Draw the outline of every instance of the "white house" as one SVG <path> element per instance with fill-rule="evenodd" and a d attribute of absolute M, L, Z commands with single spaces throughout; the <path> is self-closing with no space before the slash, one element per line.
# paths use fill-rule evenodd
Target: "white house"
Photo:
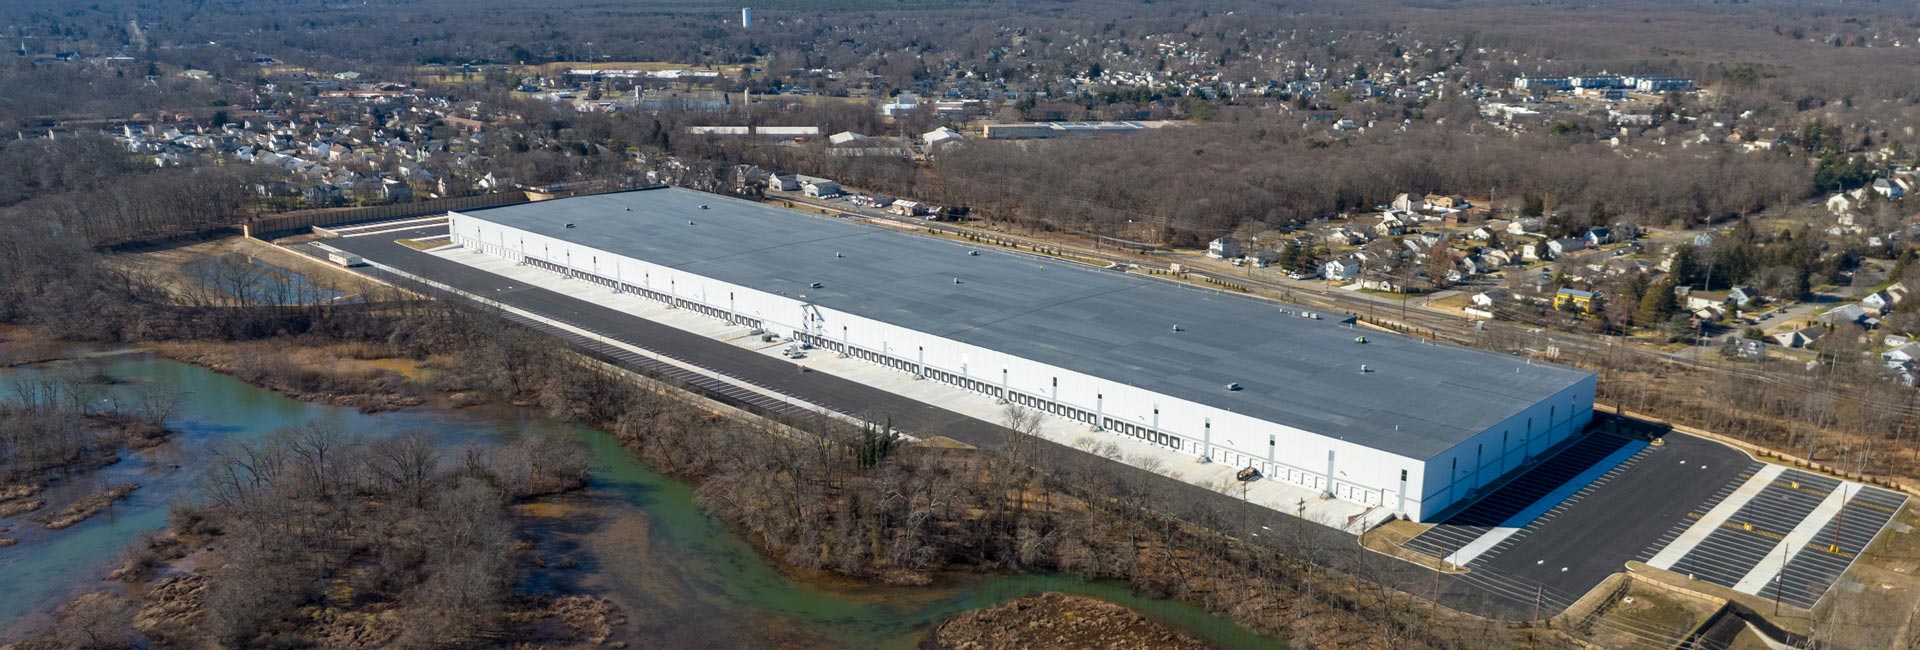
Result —
<path fill-rule="evenodd" d="M 1826 201 L 1826 205 L 1830 212 L 1835 215 L 1842 215 L 1851 211 L 1855 206 L 1854 200 L 1843 193 L 1837 193 L 1832 196 Z"/>
<path fill-rule="evenodd" d="M 1343 281 L 1355 279 L 1360 273 L 1361 265 L 1358 261 L 1350 259 L 1339 259 L 1326 262 L 1322 268 L 1322 276 L 1330 280 Z"/>
<path fill-rule="evenodd" d="M 1242 247 L 1240 242 L 1230 236 L 1223 236 L 1210 242 L 1206 256 L 1217 259 L 1223 259 L 1236 258 L 1241 256 Z"/>

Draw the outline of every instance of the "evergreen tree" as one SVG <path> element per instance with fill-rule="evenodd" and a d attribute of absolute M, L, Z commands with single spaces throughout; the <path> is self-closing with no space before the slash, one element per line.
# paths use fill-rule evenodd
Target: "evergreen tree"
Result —
<path fill-rule="evenodd" d="M 1649 328 L 1658 327 L 1667 322 L 1672 315 L 1677 312 L 1679 307 L 1674 290 L 1678 286 L 1671 274 L 1651 286 L 1640 300 L 1635 321 L 1639 326 Z"/>

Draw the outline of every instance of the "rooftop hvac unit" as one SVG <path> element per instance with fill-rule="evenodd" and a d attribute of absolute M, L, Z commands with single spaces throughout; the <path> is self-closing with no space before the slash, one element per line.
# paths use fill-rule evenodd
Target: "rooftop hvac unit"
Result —
<path fill-rule="evenodd" d="M 1360 373 L 1367 373 L 1371 371 L 1368 365 L 1362 364 L 1360 367 Z"/>
<path fill-rule="evenodd" d="M 1363 336 L 1359 336 L 1354 339 L 1355 343 L 1359 344 L 1363 344 L 1367 343 L 1367 338 Z"/>
<path fill-rule="evenodd" d="M 823 288 L 823 284 L 820 282 L 812 282 L 809 286 L 814 289 L 818 289 Z"/>
<path fill-rule="evenodd" d="M 1242 385 L 1238 383 L 1230 383 L 1225 386 L 1226 391 L 1239 391 L 1242 389 Z"/>
<path fill-rule="evenodd" d="M 1185 331 L 1183 327 L 1177 324 L 1172 326 L 1172 332 L 1180 332 Z"/>
<path fill-rule="evenodd" d="M 575 228 L 576 227 L 574 223 L 569 222 L 564 224 L 564 228 L 571 229 Z"/>

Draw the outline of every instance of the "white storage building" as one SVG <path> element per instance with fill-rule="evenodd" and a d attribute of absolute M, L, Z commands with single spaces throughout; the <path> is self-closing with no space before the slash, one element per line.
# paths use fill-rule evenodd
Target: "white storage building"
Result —
<path fill-rule="evenodd" d="M 1592 416 L 1595 376 L 1588 372 L 1358 328 L 1348 320 L 1302 308 L 992 248 L 977 247 L 678 188 L 659 188 L 449 213 L 453 241 L 464 247 L 643 296 L 1071 418 L 1094 427 L 1230 465 L 1424 521 L 1585 430 Z"/>

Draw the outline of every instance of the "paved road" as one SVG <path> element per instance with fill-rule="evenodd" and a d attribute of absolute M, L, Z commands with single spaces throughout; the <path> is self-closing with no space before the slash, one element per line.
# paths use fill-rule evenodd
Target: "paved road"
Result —
<path fill-rule="evenodd" d="M 1349 534 L 1264 508 L 1249 507 L 1233 497 L 1050 442 L 1039 440 L 1050 473 L 1068 477 L 1104 472 L 1147 488 L 1151 508 L 1187 521 L 1215 527 L 1252 543 L 1271 545 L 1335 569 L 1363 575 L 1414 594 L 1437 597 L 1448 606 L 1494 618 L 1520 620 L 1555 615 L 1631 557 L 1611 558 L 1595 550 L 1598 537 L 1580 532 L 1598 529 L 1663 529 L 1666 519 L 1644 518 L 1649 505 L 1640 499 L 1666 500 L 1686 485 L 1663 483 L 1634 491 L 1632 498 L 1581 503 L 1597 520 L 1576 526 L 1563 535 L 1544 530 L 1533 538 L 1566 546 L 1566 555 L 1590 554 L 1595 569 L 1561 573 L 1517 567 L 1525 572 L 1508 575 L 1496 566 L 1481 567 L 1466 575 L 1439 577 L 1424 568 L 1361 550 Z M 444 226 L 325 242 L 371 261 L 413 274 L 707 368 L 725 368 L 727 374 L 844 413 L 887 415 L 898 428 L 918 436 L 941 435 L 989 450 L 1001 448 L 1006 430 L 997 425 L 852 381 L 816 372 L 799 373 L 793 363 L 540 288 L 526 285 L 396 244 L 393 239 L 445 234 Z M 1719 445 L 1697 440 L 1680 445 Z"/>

